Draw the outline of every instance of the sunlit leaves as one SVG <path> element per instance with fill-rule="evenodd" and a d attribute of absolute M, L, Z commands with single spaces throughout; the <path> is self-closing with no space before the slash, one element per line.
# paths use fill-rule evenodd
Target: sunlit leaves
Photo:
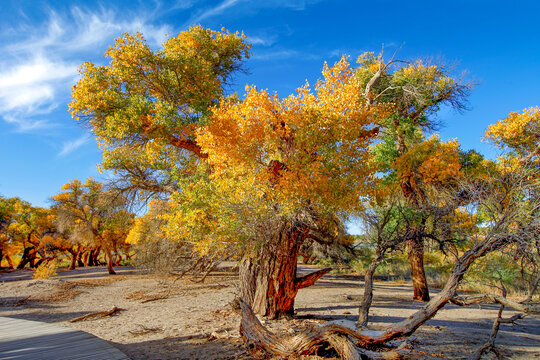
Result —
<path fill-rule="evenodd" d="M 500 149 L 505 149 L 513 151 L 519 157 L 536 156 L 540 153 L 540 107 L 532 107 L 519 112 L 511 112 L 508 117 L 491 126 L 487 129 L 485 138 L 490 141 L 494 142 Z"/>
<path fill-rule="evenodd" d="M 155 171 L 158 178 L 170 175 L 162 169 L 173 169 L 183 166 L 181 153 L 184 149 L 198 156 L 204 156 L 194 139 L 194 131 L 206 123 L 211 108 L 223 94 L 223 86 L 229 79 L 232 73 L 240 69 L 243 60 L 248 57 L 250 47 L 243 34 L 205 29 L 200 26 L 193 26 L 188 30 L 168 39 L 160 50 L 151 49 L 140 33 L 122 35 L 105 53 L 108 64 L 101 66 L 86 62 L 80 68 L 81 79 L 72 89 L 72 99 L 68 110 L 75 119 L 89 123 L 104 154 L 102 168 L 128 172 L 132 179 L 138 171 Z"/>
<path fill-rule="evenodd" d="M 169 225 L 170 233 L 177 237 L 200 240 L 201 251 L 211 243 L 244 242 L 258 236 L 255 228 L 282 219 L 303 217 L 306 222 L 315 214 L 352 213 L 362 208 L 364 198 L 371 188 L 370 177 L 374 169 L 369 165 L 369 145 L 376 135 L 375 118 L 385 111 L 381 106 L 368 106 L 352 70 L 345 58 L 332 67 L 324 66 L 323 79 L 316 84 L 314 91 L 307 84 L 289 97 L 281 99 L 276 95 L 249 87 L 243 100 L 223 99 L 218 107 L 214 107 L 208 125 L 197 133 L 197 142 L 208 156 L 207 162 L 210 167 L 200 166 L 197 176 L 191 176 L 180 183 L 183 190 L 174 196 L 174 214 Z"/>

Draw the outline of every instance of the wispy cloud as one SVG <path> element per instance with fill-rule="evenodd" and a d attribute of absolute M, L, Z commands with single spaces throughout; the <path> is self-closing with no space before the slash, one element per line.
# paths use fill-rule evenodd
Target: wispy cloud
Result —
<path fill-rule="evenodd" d="M 94 11 L 87 10 L 74 6 L 69 13 L 61 13 L 50 11 L 47 20 L 41 24 L 21 23 L 15 28 L 3 28 L 0 34 L 0 50 L 2 54 L 0 61 L 0 119 L 15 126 L 15 130 L 25 132 L 52 126 L 51 122 L 43 119 L 59 105 L 68 101 L 69 88 L 75 83 L 77 76 L 77 66 L 89 58 L 96 56 L 96 48 L 103 49 L 123 32 L 141 31 L 152 47 L 161 44 L 172 31 L 172 27 L 165 25 L 156 26 L 148 13 L 141 14 L 125 12 L 119 13 L 101 8 Z"/>
<path fill-rule="evenodd" d="M 189 20 L 187 25 L 190 25 L 194 23 L 199 23 L 206 19 L 222 14 L 223 12 L 241 2 L 243 0 L 225 0 L 221 2 L 221 3 L 214 7 L 208 8 L 199 12 Z"/>
<path fill-rule="evenodd" d="M 320 55 L 308 53 L 301 52 L 294 50 L 284 49 L 286 50 L 271 50 L 264 52 L 260 52 L 252 56 L 252 59 L 256 60 L 265 61 L 270 61 L 287 59 L 294 58 L 300 58 L 306 60 L 316 60 L 321 59 Z"/>
<path fill-rule="evenodd" d="M 84 135 L 72 141 L 65 142 L 61 150 L 58 154 L 59 157 L 63 157 L 73 152 L 89 142 L 90 138 L 90 134 L 84 134 Z"/>
<path fill-rule="evenodd" d="M 249 35 L 248 38 L 248 42 L 249 42 L 254 45 L 270 46 L 274 44 L 277 40 L 277 36 L 253 36 Z"/>

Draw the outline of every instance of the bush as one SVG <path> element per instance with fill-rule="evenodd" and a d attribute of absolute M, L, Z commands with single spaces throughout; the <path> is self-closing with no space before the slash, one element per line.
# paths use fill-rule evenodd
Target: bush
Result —
<path fill-rule="evenodd" d="M 142 241 L 134 245 L 135 254 L 134 261 L 135 266 L 151 273 L 164 274 L 168 274 L 177 271 L 186 260 L 185 250 L 180 243 L 161 238 L 161 239 L 146 241 Z"/>
<path fill-rule="evenodd" d="M 54 276 L 57 276 L 56 267 L 55 263 L 51 261 L 47 264 L 45 264 L 41 266 L 34 270 L 34 273 L 32 277 L 34 279 L 48 279 Z"/>

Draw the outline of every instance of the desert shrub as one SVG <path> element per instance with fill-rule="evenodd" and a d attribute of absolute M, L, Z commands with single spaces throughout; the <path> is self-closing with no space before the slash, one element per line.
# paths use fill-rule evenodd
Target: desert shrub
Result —
<path fill-rule="evenodd" d="M 55 263 L 51 261 L 50 263 L 44 264 L 40 266 L 36 269 L 34 271 L 32 278 L 37 279 L 48 279 L 52 277 L 57 275 L 56 269 L 56 265 Z"/>
<path fill-rule="evenodd" d="M 135 253 L 133 260 L 133 264 L 137 267 L 143 270 L 151 273 L 164 274 L 172 273 L 178 270 L 186 260 L 188 255 L 179 242 L 169 240 L 165 238 L 158 238 L 160 239 L 142 241 L 134 245 Z"/>

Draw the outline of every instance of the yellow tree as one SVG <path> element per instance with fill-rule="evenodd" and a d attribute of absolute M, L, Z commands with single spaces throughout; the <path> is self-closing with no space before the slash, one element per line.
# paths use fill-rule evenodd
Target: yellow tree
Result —
<path fill-rule="evenodd" d="M 194 26 L 165 41 L 161 50 L 153 51 L 140 33 L 123 35 L 105 53 L 108 64 L 100 66 L 87 62 L 78 69 L 82 77 L 72 90 L 73 99 L 69 106 L 69 111 L 74 118 L 90 126 L 103 152 L 102 168 L 115 170 L 121 188 L 146 199 L 157 194 L 169 194 L 176 190 L 175 173 L 182 170 L 187 157 L 191 155 L 200 158 L 206 157 L 195 140 L 195 131 L 206 122 L 212 105 L 216 104 L 224 92 L 224 87 L 235 72 L 241 69 L 242 61 L 248 57 L 250 47 L 242 34 L 232 34 L 226 31 L 214 31 Z"/>
<path fill-rule="evenodd" d="M 5 258 L 10 268 L 14 267 L 11 257 L 17 253 L 18 249 L 18 245 L 13 237 L 13 234 L 9 230 L 10 224 L 14 221 L 16 214 L 16 208 L 15 204 L 20 200 L 17 198 L 10 198 L 0 197 L 0 265 L 3 258 Z"/>
<path fill-rule="evenodd" d="M 173 210 L 168 224 L 169 236 L 194 241 L 196 249 L 202 253 L 218 248 L 233 245 L 243 250 L 244 255 L 240 267 L 241 298 L 258 313 L 274 318 L 294 311 L 294 300 L 298 290 L 311 285 L 330 269 L 322 270 L 297 279 L 296 272 L 299 247 L 338 214 L 344 217 L 362 209 L 363 201 L 371 188 L 371 176 L 373 169 L 369 164 L 369 145 L 376 136 L 375 117 L 384 115 L 384 108 L 368 105 L 354 77 L 354 72 L 345 58 L 332 67 L 324 66 L 323 79 L 316 84 L 313 92 L 308 85 L 298 89 L 296 94 L 283 99 L 274 94 L 248 87 L 243 101 L 232 98 L 222 100 L 219 107 L 215 107 L 208 125 L 197 133 L 197 142 L 208 156 L 207 163 L 200 166 L 197 171 L 181 180 L 182 191 L 174 195 Z"/>
<path fill-rule="evenodd" d="M 411 151 L 415 152 L 415 146 L 426 147 L 420 144 L 424 141 L 423 132 L 432 130 L 437 127 L 436 113 L 443 105 L 459 110 L 465 109 L 465 99 L 472 85 L 453 77 L 448 68 L 440 64 L 430 64 L 421 60 L 410 62 L 393 60 L 385 61 L 382 55 L 376 56 L 372 53 L 365 53 L 358 59 L 359 65 L 356 71 L 356 76 L 369 103 L 380 104 L 391 104 L 393 110 L 388 116 L 379 118 L 380 134 L 381 141 L 375 148 L 379 172 L 385 176 L 386 180 L 396 182 L 401 187 L 403 195 L 411 206 L 419 208 L 423 206 L 422 202 L 426 197 L 421 191 L 421 186 L 414 182 L 422 179 L 418 176 L 412 177 L 406 172 L 403 177 L 396 173 L 396 160 Z M 410 267 L 414 290 L 414 299 L 429 301 L 429 293 L 423 265 L 423 238 L 417 237 L 408 241 Z M 428 177 L 438 177 L 435 173 Z"/>
<path fill-rule="evenodd" d="M 511 151 L 510 155 L 515 157 L 522 161 L 536 161 L 540 155 L 540 107 L 532 107 L 523 110 L 521 113 L 517 112 L 510 113 L 508 117 L 489 127 L 486 132 L 486 139 L 494 143 L 502 150 Z"/>
<path fill-rule="evenodd" d="M 69 230 L 70 238 L 74 243 L 85 243 L 93 245 L 97 252 L 103 250 L 105 254 L 109 273 L 115 274 L 113 267 L 114 263 L 113 253 L 117 254 L 119 247 L 124 241 L 132 221 L 134 215 L 127 211 L 125 198 L 120 195 L 107 191 L 102 184 L 90 178 L 84 183 L 77 180 L 73 180 L 62 187 L 62 191 L 51 198 L 54 202 L 53 208 L 58 218 L 58 226 L 61 231 Z"/>

